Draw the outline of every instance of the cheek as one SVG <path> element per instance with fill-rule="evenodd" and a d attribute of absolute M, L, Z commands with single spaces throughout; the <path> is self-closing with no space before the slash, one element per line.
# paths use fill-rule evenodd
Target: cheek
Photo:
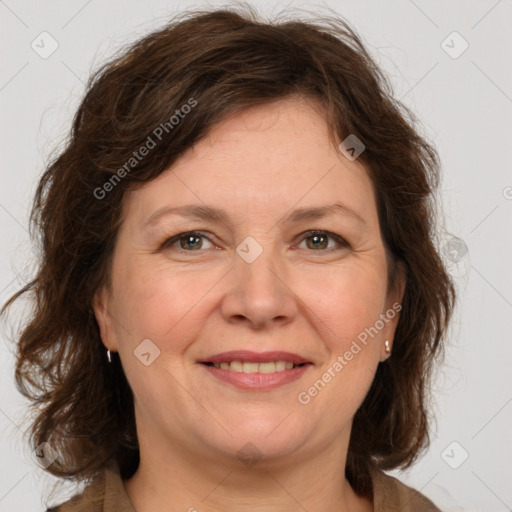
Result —
<path fill-rule="evenodd" d="M 297 288 L 304 291 L 298 293 L 304 301 L 314 313 L 325 325 L 327 338 L 341 349 L 365 329 L 375 324 L 385 305 L 386 291 L 385 268 L 381 270 L 380 265 L 370 265 L 361 263 L 317 272 L 314 277 L 301 285 L 297 284 Z"/>
<path fill-rule="evenodd" d="M 306 301 L 313 313 L 316 334 L 321 337 L 321 345 L 326 353 L 321 365 L 307 383 L 297 398 L 300 404 L 307 405 L 313 415 L 328 408 L 330 412 L 326 419 L 333 429 L 338 429 L 340 420 L 348 421 L 355 413 L 363 401 L 373 381 L 380 358 L 380 346 L 382 334 L 371 330 L 379 319 L 385 299 L 386 283 L 376 269 L 352 267 L 350 271 L 333 273 L 329 276 L 317 275 L 315 291 Z M 321 294 L 321 288 L 328 291 Z"/>
<path fill-rule="evenodd" d="M 115 316 L 122 339 L 129 337 L 133 348 L 148 337 L 167 352 L 178 354 L 193 342 L 215 309 L 219 308 L 223 297 L 231 291 L 220 283 L 227 270 L 225 266 L 214 268 L 210 265 L 198 265 L 186 268 L 171 264 L 164 260 L 150 262 L 148 257 L 135 255 L 118 261 L 114 270 L 113 281 L 116 292 Z M 380 265 L 378 258 L 351 258 L 337 265 L 318 264 L 305 267 L 292 268 L 286 273 L 287 291 L 297 303 L 295 322 L 306 329 L 313 327 L 311 338 L 320 338 L 321 343 L 333 356 L 344 353 L 361 332 L 373 325 L 382 312 L 385 296 L 385 265 Z M 222 289 L 222 295 L 216 293 Z"/>
<path fill-rule="evenodd" d="M 132 344 L 137 344 L 147 338 L 154 340 L 156 344 L 163 348 L 167 339 L 172 339 L 172 352 L 178 352 L 187 345 L 189 340 L 200 327 L 200 322 L 194 321 L 201 313 L 203 301 L 207 299 L 207 291 L 213 288 L 219 277 L 211 271 L 203 272 L 184 272 L 164 264 L 151 264 L 136 257 L 124 265 L 120 262 L 116 275 L 117 297 L 115 308 L 119 322 L 125 329 L 118 330 L 123 337 L 130 336 Z"/>

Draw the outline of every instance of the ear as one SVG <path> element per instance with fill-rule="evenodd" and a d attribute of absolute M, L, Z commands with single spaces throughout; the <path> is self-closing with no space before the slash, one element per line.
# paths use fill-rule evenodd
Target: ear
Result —
<path fill-rule="evenodd" d="M 393 288 L 389 290 L 388 296 L 386 302 L 386 311 L 383 313 L 387 321 L 382 333 L 382 337 L 380 353 L 380 362 L 384 361 L 392 355 L 386 352 L 386 345 L 385 341 L 387 340 L 389 349 L 392 351 L 395 333 L 399 318 L 406 286 L 406 265 L 400 260 L 397 264 L 397 270 L 395 278 L 395 282 Z"/>
<path fill-rule="evenodd" d="M 93 300 L 93 310 L 99 327 L 101 340 L 106 348 L 111 351 L 117 351 L 117 342 L 112 318 L 109 312 L 109 295 L 106 289 L 102 288 L 95 293 Z"/>

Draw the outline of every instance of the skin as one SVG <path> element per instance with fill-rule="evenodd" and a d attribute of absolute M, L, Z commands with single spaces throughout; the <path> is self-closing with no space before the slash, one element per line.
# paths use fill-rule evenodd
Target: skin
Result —
<path fill-rule="evenodd" d="M 393 340 L 398 314 L 305 406 L 297 400 L 349 347 L 359 334 L 403 298 L 404 278 L 392 293 L 388 291 L 386 258 L 371 180 L 361 162 L 348 160 L 329 141 L 326 123 L 317 104 L 303 98 L 291 97 L 270 104 L 251 108 L 216 125 L 205 138 L 186 153 L 166 172 L 125 197 L 123 216 L 112 262 L 111 285 L 97 292 L 94 307 L 105 347 L 118 353 L 134 395 L 141 460 L 138 471 L 123 483 L 136 510 L 271 512 L 338 510 L 372 511 L 372 503 L 357 496 L 343 476 L 353 416 L 366 395 L 379 364 L 387 358 L 383 341 Z M 257 351 L 282 350 L 299 354 L 314 363 L 300 379 L 269 391 L 245 391 L 215 378 L 196 361 L 221 352 L 242 349 Z M 161 207 L 197 204 L 226 209 L 228 222 L 214 222 L 165 214 L 148 227 L 143 224 Z M 283 223 L 283 218 L 297 208 L 328 205 L 340 201 L 363 217 L 364 223 L 345 213 L 297 223 Z M 264 251 L 253 263 L 247 263 L 235 250 L 248 235 L 255 239 Z M 143 339 L 151 339 L 161 352 L 147 367 L 133 353 Z M 236 454 L 249 442 L 258 450 L 257 464 L 247 464 Z M 310 230 L 322 230 L 342 236 L 351 247 L 340 246 L 335 239 L 303 235 Z M 162 248 L 166 239 L 191 230 L 203 231 L 206 237 L 190 240 L 187 236 Z"/>

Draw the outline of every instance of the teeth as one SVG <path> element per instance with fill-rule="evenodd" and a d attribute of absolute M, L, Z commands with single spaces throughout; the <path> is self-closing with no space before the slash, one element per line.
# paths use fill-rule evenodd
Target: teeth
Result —
<path fill-rule="evenodd" d="M 258 369 L 259 373 L 274 373 L 275 371 L 275 366 L 276 366 L 274 362 L 268 362 L 266 363 L 261 363 L 256 366 L 260 367 Z"/>
<path fill-rule="evenodd" d="M 280 372 L 278 371 L 282 371 L 286 369 L 286 362 L 284 361 L 276 361 L 275 364 L 275 371 Z M 293 363 L 291 363 L 291 364 L 293 368 Z"/>
<path fill-rule="evenodd" d="M 259 372 L 259 363 L 249 362 L 243 362 L 242 365 L 242 371 L 245 373 L 254 373 Z"/>
<path fill-rule="evenodd" d="M 234 361 L 230 363 L 226 363 L 230 366 L 226 369 L 229 369 L 238 372 L 242 372 L 243 370 L 243 366 L 242 362 L 238 361 Z"/>
<path fill-rule="evenodd" d="M 280 361 L 262 363 L 234 361 L 230 362 L 214 363 L 214 367 L 217 368 L 239 372 L 248 373 L 273 373 L 292 369 L 297 366 L 293 362 L 278 360 Z"/>

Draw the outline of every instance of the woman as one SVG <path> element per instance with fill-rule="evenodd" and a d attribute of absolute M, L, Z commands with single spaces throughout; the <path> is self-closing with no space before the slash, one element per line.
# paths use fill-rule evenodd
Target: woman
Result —
<path fill-rule="evenodd" d="M 45 171 L 37 190 L 32 219 L 43 239 L 43 252 L 37 277 L 4 305 L 32 292 L 36 307 L 19 340 L 16 373 L 18 388 L 40 408 L 32 430 L 33 445 L 46 471 L 87 484 L 85 492 L 49 511 L 290 511 L 439 511 L 430 500 L 382 471 L 410 466 L 428 445 L 427 385 L 453 309 L 455 291 L 433 243 L 433 194 L 438 178 L 437 152 L 416 132 L 411 114 L 392 98 L 388 83 L 350 27 L 342 20 L 265 22 L 247 7 L 242 13 L 230 10 L 191 12 L 142 39 L 96 73 L 77 112 L 68 146 Z"/>

